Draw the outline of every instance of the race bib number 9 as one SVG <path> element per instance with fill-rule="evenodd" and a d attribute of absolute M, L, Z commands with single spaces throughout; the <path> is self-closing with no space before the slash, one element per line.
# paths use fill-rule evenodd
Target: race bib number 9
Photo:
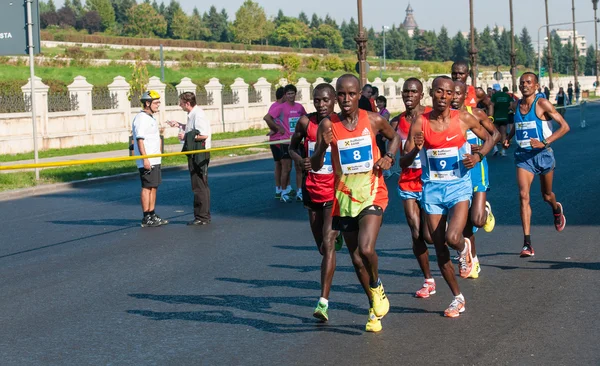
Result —
<path fill-rule="evenodd" d="M 421 169 L 422 165 L 421 164 L 420 154 L 417 154 L 413 162 L 408 168 L 413 169 Z M 402 148 L 403 150 L 406 143 L 407 140 L 402 140 Z"/>
<path fill-rule="evenodd" d="M 530 139 L 534 138 L 539 140 L 539 136 L 537 130 L 536 121 L 526 121 L 524 122 L 519 122 L 515 123 L 515 134 L 518 145 L 522 148 L 527 148 L 531 146 Z"/>
<path fill-rule="evenodd" d="M 340 140 L 337 142 L 339 153 L 341 166 L 343 174 L 349 174 L 369 172 L 374 168 L 371 136 L 367 136 L 363 136 L 347 139 Z"/>
<path fill-rule="evenodd" d="M 455 146 L 450 148 L 434 149 L 427 150 L 427 157 L 429 168 L 430 181 L 445 181 L 457 179 L 461 177 L 458 155 L 458 150 Z"/>
<path fill-rule="evenodd" d="M 317 174 L 332 174 L 333 172 L 333 168 L 331 160 L 331 146 L 329 146 L 326 151 L 324 161 L 324 163 L 322 167 L 319 171 L 315 171 L 311 170 L 312 173 Z M 308 157 L 310 157 L 314 154 L 316 143 L 314 142 L 308 142 Z"/>
<path fill-rule="evenodd" d="M 289 119 L 289 123 L 290 131 L 292 134 L 295 133 L 295 129 L 298 122 L 300 118 L 298 117 L 290 117 Z"/>

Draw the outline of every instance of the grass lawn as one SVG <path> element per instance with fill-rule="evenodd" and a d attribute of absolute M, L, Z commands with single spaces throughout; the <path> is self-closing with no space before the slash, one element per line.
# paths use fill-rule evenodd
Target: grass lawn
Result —
<path fill-rule="evenodd" d="M 40 180 L 36 183 L 33 171 L 29 172 L 0 173 L 0 191 L 10 190 L 31 187 L 43 184 L 48 184 L 75 181 L 90 178 L 114 175 L 124 173 L 132 173 L 138 171 L 134 161 L 81 165 L 50 169 L 45 169 L 40 171 Z M 257 148 L 261 148 L 268 152 L 268 145 L 263 145 L 250 149 L 237 149 L 221 151 L 216 151 L 211 153 L 211 158 L 216 158 L 235 154 L 239 156 L 244 155 L 250 155 L 258 153 Z M 187 165 L 187 158 L 184 156 L 162 158 L 162 167 L 170 166 Z"/>
<path fill-rule="evenodd" d="M 129 144 L 125 142 L 121 143 L 114 143 L 99 145 L 93 145 L 70 148 L 45 150 L 39 152 L 39 158 L 45 158 L 83 154 L 109 151 L 122 150 L 128 149 Z M 235 132 L 216 133 L 212 135 L 212 141 L 229 139 L 241 137 L 258 136 L 264 136 L 270 129 L 249 129 L 241 131 Z M 30 152 L 28 153 L 22 153 L 11 155 L 0 155 L 0 162 L 8 162 L 24 160 L 29 160 L 34 158 L 34 152 Z M 165 139 L 165 144 L 179 144 L 179 139 L 175 137 Z"/>

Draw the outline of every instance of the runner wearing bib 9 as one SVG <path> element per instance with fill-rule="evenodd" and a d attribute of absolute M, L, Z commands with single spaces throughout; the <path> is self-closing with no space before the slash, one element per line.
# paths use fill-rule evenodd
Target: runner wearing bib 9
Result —
<path fill-rule="evenodd" d="M 331 160 L 335 176 L 335 193 L 333 205 L 333 228 L 342 231 L 356 271 L 370 302 L 369 317 L 365 331 L 377 332 L 382 329 L 381 318 L 389 312 L 389 302 L 378 274 L 378 258 L 375 249 L 377 237 L 382 223 L 383 213 L 388 203 L 388 194 L 382 172 L 393 165 L 395 156 L 401 140 L 387 121 L 376 113 L 359 110 L 358 105 L 361 92 L 359 81 L 355 75 L 347 74 L 339 78 L 336 85 L 337 100 L 341 110 L 340 114 L 332 114 L 329 119 L 324 119 L 319 126 L 315 151 L 311 159 L 312 171 L 318 171 L 323 167 L 327 149 L 331 146 Z M 382 157 L 374 139 L 378 131 L 389 140 L 387 151 Z M 361 263 L 366 267 L 366 273 L 361 272 Z M 366 275 L 366 281 L 361 277 Z"/>
<path fill-rule="evenodd" d="M 424 282 L 422 286 L 414 295 L 419 298 L 426 298 L 436 293 L 435 282 L 431 273 L 429 261 L 429 254 L 426 242 L 432 243 L 430 233 L 425 221 L 424 212 L 421 208 L 422 189 L 421 174 L 421 163 L 418 153 L 406 154 L 401 150 L 400 166 L 402 170 L 398 183 L 398 193 L 401 198 L 407 223 L 411 231 L 413 252 L 424 276 Z M 416 78 L 410 78 L 405 81 L 402 91 L 402 96 L 406 111 L 396 118 L 397 122 L 397 131 L 401 139 L 403 148 L 406 142 L 411 125 L 418 116 L 431 111 L 431 107 L 425 107 L 420 104 L 423 97 L 423 84 Z"/>
<path fill-rule="evenodd" d="M 335 90 L 330 84 L 325 83 L 317 85 L 313 92 L 313 103 L 317 112 L 306 115 L 300 118 L 291 139 L 290 148 L 290 155 L 295 162 L 303 168 L 304 172 L 302 189 L 304 193 L 303 198 L 304 205 L 308 209 L 309 223 L 319 252 L 322 256 L 321 267 L 321 296 L 314 311 L 313 316 L 323 321 L 328 321 L 328 314 L 329 296 L 333 277 L 336 265 L 336 251 L 343 243 L 343 239 L 339 232 L 332 229 L 332 209 L 334 197 L 334 177 L 330 149 L 326 152 L 323 167 L 318 171 L 312 171 L 310 161 L 310 157 L 314 152 L 318 127 L 321 120 L 333 113 L 335 104 Z M 308 151 L 308 157 L 303 157 L 301 141 L 304 140 L 304 151 Z M 368 286 L 368 276 L 362 276 L 367 281 L 364 285 Z M 366 274 L 364 264 L 360 270 Z"/>
<path fill-rule="evenodd" d="M 480 269 L 479 261 L 477 256 L 474 232 L 479 228 L 483 227 L 486 232 L 491 232 L 495 225 L 495 219 L 491 210 L 491 206 L 487 200 L 487 192 L 489 189 L 489 180 L 487 159 L 484 157 L 482 161 L 478 163 L 472 168 L 470 172 L 473 189 L 473 197 L 467 221 L 463 233 L 463 235 L 470 240 L 474 266 L 468 277 L 475 279 L 479 277 Z M 464 105 L 466 94 L 466 85 L 459 81 L 455 81 L 455 96 L 452 102 L 452 107 L 458 110 L 467 112 L 477 118 L 479 122 L 488 132 L 492 137 L 494 145 L 500 140 L 501 135 L 485 113 L 479 109 Z M 479 138 L 469 129 L 467 132 L 467 143 L 471 146 L 471 150 L 474 154 L 480 151 L 483 141 Z"/>
<path fill-rule="evenodd" d="M 552 143 L 565 135 L 570 129 L 568 124 L 562 116 L 548 100 L 536 94 L 539 84 L 537 75 L 527 71 L 520 78 L 519 87 L 523 97 L 516 104 L 515 109 L 514 126 L 504 143 L 505 148 L 510 147 L 510 141 L 514 136 L 518 146 L 514 154 L 517 173 L 517 178 L 520 194 L 520 211 L 524 237 L 524 243 L 520 255 L 522 257 L 530 257 L 535 254 L 531 243 L 530 223 L 531 219 L 530 194 L 531 183 L 537 174 L 540 178 L 541 188 L 543 199 L 552 207 L 555 229 L 560 232 L 567 225 L 562 205 L 558 202 L 552 189 L 555 161 L 553 151 L 550 147 Z M 553 132 L 552 127 L 552 119 L 558 124 L 559 128 Z"/>
<path fill-rule="evenodd" d="M 433 110 L 418 117 L 411 127 L 405 147 L 405 153 L 415 154 L 415 149 L 420 153 L 422 168 L 423 194 L 422 203 L 435 247 L 439 267 L 455 298 L 443 314 L 448 317 L 456 317 L 465 311 L 465 300 L 456 281 L 454 267 L 451 261 L 448 246 L 459 252 L 459 270 L 461 277 L 467 278 L 473 267 L 470 241 L 462 235 L 467 220 L 472 192 L 472 185 L 469 171 L 493 148 L 493 140 L 488 132 L 475 117 L 465 111 L 451 110 L 450 108 L 455 92 L 454 82 L 448 76 L 440 76 L 434 79 L 431 91 Z M 466 133 L 469 129 L 485 142 L 478 153 L 471 154 L 470 146 L 466 140 Z"/>

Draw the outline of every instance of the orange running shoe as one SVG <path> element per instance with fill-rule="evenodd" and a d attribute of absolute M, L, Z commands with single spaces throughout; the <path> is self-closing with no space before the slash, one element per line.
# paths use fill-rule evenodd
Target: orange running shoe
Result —
<path fill-rule="evenodd" d="M 462 252 L 459 259 L 459 273 L 462 278 L 468 278 L 472 270 L 473 266 L 473 259 L 471 251 L 471 243 L 468 238 L 464 238 L 465 242 L 465 247 L 464 252 L 466 252 L 463 256 Z"/>
<path fill-rule="evenodd" d="M 535 255 L 535 253 L 530 243 L 525 243 L 520 253 L 520 257 L 531 257 Z"/>
<path fill-rule="evenodd" d="M 566 218 L 564 214 L 563 208 L 561 204 L 562 203 L 557 202 L 557 206 L 559 206 L 560 210 L 560 214 L 554 214 L 554 223 L 555 229 L 559 232 L 563 231 L 566 225 Z"/>
<path fill-rule="evenodd" d="M 429 282 L 425 281 L 422 286 L 422 288 L 417 291 L 416 290 L 415 296 L 418 298 L 427 298 L 436 293 L 436 286 L 434 280 L 433 282 Z"/>
<path fill-rule="evenodd" d="M 444 312 L 444 316 L 453 318 L 458 316 L 465 311 L 465 301 L 457 298 L 455 298 Z"/>

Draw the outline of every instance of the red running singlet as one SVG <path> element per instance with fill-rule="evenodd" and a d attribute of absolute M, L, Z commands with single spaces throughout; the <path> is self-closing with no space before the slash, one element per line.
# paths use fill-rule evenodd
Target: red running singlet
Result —
<path fill-rule="evenodd" d="M 402 170 L 398 183 L 399 187 L 402 191 L 417 192 L 422 192 L 422 186 L 421 175 L 422 173 L 420 157 L 418 154 L 413 162 L 409 167 Z M 404 112 L 400 115 L 398 127 L 398 134 L 400 135 L 402 142 L 402 147 L 403 150 L 412 124 L 406 119 L 406 112 Z M 429 113 L 433 108 L 426 106 L 423 113 Z"/>
<path fill-rule="evenodd" d="M 305 185 L 311 201 L 315 203 L 323 203 L 333 201 L 334 197 L 334 175 L 331 163 L 331 151 L 328 149 L 323 167 L 317 173 L 311 170 L 307 172 Z M 307 136 L 304 142 L 305 149 L 308 157 L 312 156 L 315 148 L 317 132 L 319 125 L 317 113 L 308 114 L 309 121 L 307 129 Z"/>

